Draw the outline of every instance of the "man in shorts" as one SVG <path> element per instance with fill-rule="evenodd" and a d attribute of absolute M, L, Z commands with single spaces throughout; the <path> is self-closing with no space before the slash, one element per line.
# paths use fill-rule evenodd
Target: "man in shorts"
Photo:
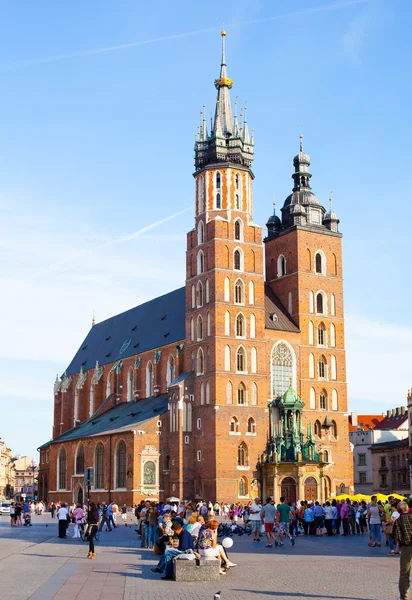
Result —
<path fill-rule="evenodd" d="M 127 507 L 125 503 L 121 508 L 121 517 L 124 523 L 127 528 Z"/>
<path fill-rule="evenodd" d="M 254 542 L 260 542 L 261 525 L 262 523 L 260 513 L 261 515 L 262 506 L 260 503 L 260 498 L 256 497 L 253 504 L 250 508 L 250 520 L 252 528 L 252 534 Z"/>
<path fill-rule="evenodd" d="M 277 516 L 279 535 L 280 539 L 279 546 L 283 546 L 285 542 L 283 542 L 285 535 L 290 538 L 292 546 L 295 546 L 295 541 L 289 530 L 291 521 L 291 509 L 289 505 L 285 503 L 285 497 L 280 497 L 280 503 L 277 507 Z"/>
<path fill-rule="evenodd" d="M 270 548 L 274 546 L 271 542 L 273 539 L 276 547 L 278 544 L 275 535 L 274 530 L 274 526 L 276 514 L 276 507 L 272 498 L 270 496 L 266 501 L 266 502 L 261 511 L 261 520 L 264 525 L 265 531 L 267 538 L 267 542 L 266 548 Z"/>

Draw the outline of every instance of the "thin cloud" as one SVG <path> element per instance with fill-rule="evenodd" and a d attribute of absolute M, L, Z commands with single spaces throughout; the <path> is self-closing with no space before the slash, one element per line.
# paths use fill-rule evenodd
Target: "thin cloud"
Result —
<path fill-rule="evenodd" d="M 142 228 L 134 232 L 134 233 L 115 238 L 108 241 L 77 252 L 63 258 L 51 264 L 32 276 L 35 277 L 51 271 L 56 271 L 60 267 L 69 263 L 78 258 L 82 257 L 90 251 L 93 251 L 111 246 L 116 244 L 123 243 L 137 239 L 147 232 L 193 209 L 191 206 L 174 213 Z"/>
<path fill-rule="evenodd" d="M 151 44 L 196 36 L 219 30 L 221 27 L 214 26 L 203 29 L 157 37 L 145 40 L 135 41 L 128 43 L 98 48 L 82 50 L 34 59 L 29 59 L 12 63 L 0 65 L 0 70 L 4 72 L 13 71 L 39 65 L 57 62 L 85 56 L 95 55 L 128 49 Z M 338 2 L 316 7 L 311 7 L 304 9 L 263 18 L 225 24 L 225 29 L 243 26 L 269 22 L 282 19 L 343 9 L 353 6 L 366 4 L 369 0 L 348 0 L 343 2 Z"/>

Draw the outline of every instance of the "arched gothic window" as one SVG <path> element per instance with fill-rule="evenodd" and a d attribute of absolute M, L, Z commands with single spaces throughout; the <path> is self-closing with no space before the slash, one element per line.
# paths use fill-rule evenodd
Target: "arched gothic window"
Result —
<path fill-rule="evenodd" d="M 201 281 L 200 280 L 197 284 L 196 291 L 196 304 L 198 308 L 203 306 L 203 285 Z"/>
<path fill-rule="evenodd" d="M 324 450 L 323 453 L 323 458 L 325 463 L 328 463 L 329 461 L 329 452 L 326 450 Z"/>
<path fill-rule="evenodd" d="M 309 345 L 313 345 L 314 341 L 314 326 L 312 321 L 309 321 L 308 326 L 308 338 Z"/>
<path fill-rule="evenodd" d="M 224 358 L 224 367 L 225 371 L 230 371 L 230 367 L 231 359 L 230 348 L 228 344 L 226 347 L 225 345 Z"/>
<path fill-rule="evenodd" d="M 198 253 L 197 258 L 197 274 L 199 275 L 203 273 L 204 271 L 204 255 L 202 250 L 201 249 Z"/>
<path fill-rule="evenodd" d="M 222 194 L 218 193 L 216 195 L 216 207 L 217 209 L 221 209 L 221 195 Z"/>
<path fill-rule="evenodd" d="M 190 321 L 190 337 L 191 341 L 194 341 L 194 318 L 192 317 Z"/>
<path fill-rule="evenodd" d="M 198 245 L 202 244 L 204 241 L 204 224 L 202 220 L 200 220 L 198 224 Z"/>
<path fill-rule="evenodd" d="M 326 328 L 324 324 L 325 323 L 321 323 L 318 328 L 318 345 L 322 346 L 326 345 Z"/>
<path fill-rule="evenodd" d="M 250 319 L 250 336 L 251 338 L 255 338 L 256 336 L 256 319 L 254 314 L 251 314 Z"/>
<path fill-rule="evenodd" d="M 243 383 L 240 383 L 238 388 L 237 391 L 237 404 L 240 405 L 245 405 L 246 403 L 246 391 L 245 387 Z"/>
<path fill-rule="evenodd" d="M 242 258 L 241 251 L 238 249 L 236 249 L 234 253 L 234 269 L 237 270 L 242 270 Z"/>
<path fill-rule="evenodd" d="M 337 425 L 335 421 L 333 419 L 332 424 L 332 426 L 331 431 L 333 436 L 336 438 L 338 434 Z"/>
<path fill-rule="evenodd" d="M 321 424 L 319 420 L 316 420 L 314 424 L 314 434 L 318 436 L 319 437 L 321 437 Z"/>
<path fill-rule="evenodd" d="M 238 466 L 247 466 L 248 464 L 247 446 L 243 441 L 238 447 Z"/>
<path fill-rule="evenodd" d="M 146 366 L 146 398 L 149 398 L 153 396 L 153 366 L 151 362 L 149 361 Z"/>
<path fill-rule="evenodd" d="M 319 251 L 315 256 L 315 269 L 316 273 L 321 274 L 323 273 L 323 258 L 321 253 Z"/>
<path fill-rule="evenodd" d="M 243 314 L 239 314 L 236 318 L 236 336 L 239 337 L 245 337 L 246 335 L 245 316 L 244 318 Z"/>
<path fill-rule="evenodd" d="M 244 284 L 242 280 L 238 279 L 235 284 L 235 303 L 238 304 L 244 304 L 245 291 L 244 290 Z"/>
<path fill-rule="evenodd" d="M 326 377 L 326 373 L 327 369 L 326 368 L 326 361 L 324 357 L 323 356 L 319 359 L 318 366 L 318 377 L 321 379 L 325 379 Z"/>
<path fill-rule="evenodd" d="M 197 340 L 200 341 L 203 339 L 203 320 L 201 316 L 199 314 L 197 321 Z"/>
<path fill-rule="evenodd" d="M 284 256 L 282 255 L 281 254 L 278 258 L 277 265 L 277 276 L 280 277 L 286 275 L 286 260 Z"/>
<path fill-rule="evenodd" d="M 75 473 L 78 475 L 83 475 L 85 470 L 84 449 L 83 443 L 79 443 L 78 448 L 77 446 L 75 465 Z"/>
<path fill-rule="evenodd" d="M 216 189 L 220 189 L 221 187 L 221 175 L 218 171 L 218 173 L 216 173 Z"/>
<path fill-rule="evenodd" d="M 236 361 L 236 367 L 238 372 L 245 372 L 246 370 L 246 355 L 245 351 L 243 347 L 240 347 L 237 352 Z"/>
<path fill-rule="evenodd" d="M 327 398 L 327 392 L 324 390 L 322 390 L 320 394 L 319 401 L 319 408 L 323 410 L 327 410 L 328 409 Z"/>
<path fill-rule="evenodd" d="M 323 314 L 325 309 L 324 302 L 324 298 L 322 293 L 320 292 L 319 292 L 316 297 L 316 309 L 317 313 Z"/>
<path fill-rule="evenodd" d="M 247 483 L 245 478 L 241 478 L 239 481 L 239 497 L 246 497 L 247 495 Z"/>
<path fill-rule="evenodd" d="M 195 287 L 193 284 L 191 289 L 192 301 L 192 308 L 195 308 L 196 304 L 196 292 Z"/>
<path fill-rule="evenodd" d="M 210 280 L 206 279 L 205 286 L 205 302 L 208 303 L 210 298 L 208 297 L 210 296 L 209 291 L 209 281 Z"/>
<path fill-rule="evenodd" d="M 130 368 L 128 372 L 127 381 L 127 401 L 129 402 L 133 400 L 134 384 L 134 379 L 133 368 Z"/>
<path fill-rule="evenodd" d="M 168 386 L 174 381 L 175 377 L 175 363 L 174 359 L 172 355 L 170 355 L 168 360 L 167 369 L 167 384 Z"/>
<path fill-rule="evenodd" d="M 241 210 L 240 202 L 240 198 L 239 193 L 236 193 L 235 196 L 235 209 L 237 210 Z"/>
<path fill-rule="evenodd" d="M 230 423 L 230 432 L 235 433 L 237 433 L 239 430 L 239 425 L 238 420 L 236 417 L 232 417 Z"/>
<path fill-rule="evenodd" d="M 248 433 L 252 433 L 252 434 L 256 433 L 256 425 L 255 421 L 251 416 L 248 420 Z"/>
<path fill-rule="evenodd" d="M 235 177 L 235 186 L 236 190 L 239 190 L 239 174 L 236 174 Z"/>
<path fill-rule="evenodd" d="M 111 394 L 111 374 L 109 370 L 107 377 L 106 388 L 106 398 L 108 398 Z"/>
<path fill-rule="evenodd" d="M 98 443 L 95 450 L 95 459 L 94 488 L 96 489 L 104 489 L 104 447 L 102 443 Z"/>
<path fill-rule="evenodd" d="M 204 356 L 202 348 L 200 348 L 198 349 L 197 358 L 197 375 L 203 375 L 204 373 Z"/>
<path fill-rule="evenodd" d="M 115 471 L 116 475 L 115 484 L 115 488 L 126 488 L 126 455 L 127 451 L 125 442 L 122 440 L 118 444 L 116 449 L 115 460 Z"/>
<path fill-rule="evenodd" d="M 243 232 L 242 221 L 239 219 L 237 219 L 234 224 L 234 234 L 235 240 L 237 240 L 241 241 L 243 236 L 242 234 Z"/>
<path fill-rule="evenodd" d="M 66 488 L 67 466 L 67 462 L 66 451 L 63 446 L 60 450 L 58 457 L 58 490 L 65 490 Z"/>
<path fill-rule="evenodd" d="M 249 304 L 253 305 L 254 303 L 254 284 L 251 280 L 249 283 Z"/>
<path fill-rule="evenodd" d="M 273 397 L 277 397 L 283 395 L 289 388 L 293 379 L 293 358 L 291 350 L 285 343 L 281 342 L 274 347 L 272 354 L 272 391 Z"/>

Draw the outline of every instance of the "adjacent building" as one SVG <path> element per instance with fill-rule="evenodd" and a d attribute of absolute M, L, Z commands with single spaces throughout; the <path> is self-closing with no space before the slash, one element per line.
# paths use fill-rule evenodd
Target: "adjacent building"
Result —
<path fill-rule="evenodd" d="M 411 491 L 409 472 L 410 457 L 408 436 L 403 439 L 384 442 L 371 445 L 373 482 L 373 492 L 386 494 L 393 493 L 398 493 L 402 495 L 409 495 Z"/>
<path fill-rule="evenodd" d="M 15 469 L 11 454 L 11 449 L 7 446 L 6 442 L 0 439 L 0 499 L 8 499 L 13 497 L 15 485 Z"/>
<path fill-rule="evenodd" d="M 222 31 L 222 56 L 214 118 L 209 128 L 203 115 L 195 145 L 194 227 L 187 235 L 185 286 L 93 326 L 63 376 L 56 380 L 54 391 L 54 418 L 52 440 L 40 447 L 39 494 L 52 500 L 83 500 L 85 467 L 94 467 L 91 495 L 95 501 L 111 499 L 132 504 L 145 497 L 165 499 L 169 496 L 225 501 L 246 501 L 257 493 L 284 495 L 290 500 L 328 496 L 353 489 L 352 464 L 348 435 L 341 234 L 336 212 L 326 210 L 311 188 L 310 158 L 301 145 L 293 160 L 292 189 L 278 217 L 273 211 L 267 223 L 267 235 L 253 219 L 254 141 L 249 129 L 246 110 L 233 114 L 230 96 L 233 81 L 228 77 L 225 54 L 225 35 Z"/>
<path fill-rule="evenodd" d="M 14 459 L 15 475 L 15 493 L 14 498 L 18 501 L 37 499 L 37 488 L 38 468 L 34 463 L 32 459 L 26 456 L 20 458 Z"/>
<path fill-rule="evenodd" d="M 359 415 L 353 412 L 349 416 L 349 439 L 353 447 L 353 461 L 355 493 L 371 494 L 377 491 L 384 492 L 385 489 L 394 492 L 398 490 L 390 488 L 393 484 L 404 486 L 402 471 L 388 475 L 391 468 L 398 464 L 398 447 L 404 450 L 404 441 L 408 436 L 408 413 L 405 407 L 399 407 L 387 411 L 386 415 Z M 378 455 L 382 450 L 382 462 L 387 464 L 387 466 L 378 465 L 379 461 Z M 395 452 L 396 458 L 388 455 L 391 451 Z M 403 462 L 399 466 L 407 467 L 407 463 Z M 397 442 L 401 442 L 400 447 Z"/>

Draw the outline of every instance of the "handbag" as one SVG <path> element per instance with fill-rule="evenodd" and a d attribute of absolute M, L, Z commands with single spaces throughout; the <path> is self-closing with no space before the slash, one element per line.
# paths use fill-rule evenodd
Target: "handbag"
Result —
<path fill-rule="evenodd" d="M 385 535 L 392 535 L 393 531 L 393 523 L 391 523 L 386 526 L 384 531 Z"/>

